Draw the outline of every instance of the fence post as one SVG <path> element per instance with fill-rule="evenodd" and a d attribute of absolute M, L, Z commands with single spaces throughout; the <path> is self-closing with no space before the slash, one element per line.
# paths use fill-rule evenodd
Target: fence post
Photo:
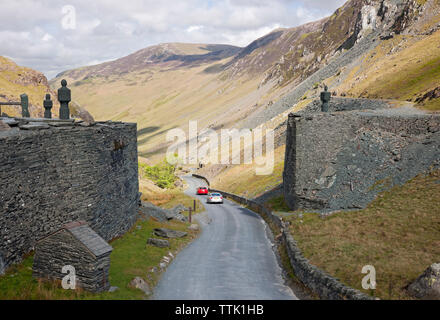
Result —
<path fill-rule="evenodd" d="M 25 118 L 27 117 L 28 119 L 30 116 L 29 110 L 28 97 L 26 93 L 20 95 L 22 111 L 22 117 Z"/>
<path fill-rule="evenodd" d="M 193 208 L 189 207 L 189 220 L 188 218 L 190 224 L 192 221 L 192 209 Z"/>
<path fill-rule="evenodd" d="M 52 118 L 51 111 L 51 110 L 53 106 L 53 102 L 52 102 L 50 94 L 46 94 L 45 99 L 43 102 L 43 105 L 45 110 L 44 114 L 44 118 L 50 119 Z"/>
<path fill-rule="evenodd" d="M 64 78 L 61 82 L 62 87 L 58 89 L 58 100 L 60 103 L 59 119 L 70 119 L 70 114 L 69 107 L 68 105 L 71 100 L 71 91 L 67 86 L 67 82 Z"/>

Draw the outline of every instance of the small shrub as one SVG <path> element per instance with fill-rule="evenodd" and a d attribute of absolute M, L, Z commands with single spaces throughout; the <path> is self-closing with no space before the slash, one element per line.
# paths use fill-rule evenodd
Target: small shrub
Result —
<path fill-rule="evenodd" d="M 152 181 L 158 186 L 163 189 L 169 189 L 174 188 L 174 182 L 178 179 L 175 175 L 176 166 L 168 163 L 165 159 L 161 163 L 151 166 L 144 164 L 139 164 L 140 170 L 143 175 Z"/>

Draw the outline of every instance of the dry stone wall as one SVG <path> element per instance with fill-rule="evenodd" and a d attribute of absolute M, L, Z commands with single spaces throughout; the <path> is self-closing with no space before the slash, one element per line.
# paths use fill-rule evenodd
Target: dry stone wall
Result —
<path fill-rule="evenodd" d="M 57 230 L 63 225 L 71 221 L 84 220 L 106 241 L 125 233 L 136 221 L 139 203 L 138 180 L 137 139 L 137 124 L 106 122 L 88 126 L 76 123 L 59 127 L 51 125 L 39 130 L 25 130 L 15 127 L 10 130 L 0 132 L 0 269 L 4 269 L 11 264 L 20 261 L 24 255 L 32 250 L 37 240 Z"/>
<path fill-rule="evenodd" d="M 329 112 L 346 111 L 361 110 L 365 110 L 384 109 L 389 108 L 389 104 L 385 100 L 377 99 L 348 98 L 342 97 L 332 97 L 328 103 L 328 108 Z M 311 102 L 302 110 L 296 113 L 299 114 L 308 114 L 312 113 L 321 112 L 322 103 L 320 99 L 316 99 Z"/>

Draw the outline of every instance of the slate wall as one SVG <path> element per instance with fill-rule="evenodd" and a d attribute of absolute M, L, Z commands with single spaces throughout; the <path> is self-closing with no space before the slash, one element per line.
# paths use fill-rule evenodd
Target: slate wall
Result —
<path fill-rule="evenodd" d="M 397 184 L 401 184 L 421 173 L 440 166 L 440 117 L 436 115 L 411 115 L 401 116 L 381 114 L 363 111 L 348 111 L 344 112 L 305 114 L 290 114 L 287 126 L 285 164 L 283 176 L 284 193 L 287 204 L 293 209 L 334 210 L 363 208 L 376 197 L 378 193 Z"/>
<path fill-rule="evenodd" d="M 63 229 L 58 232 L 40 241 L 36 245 L 36 249 L 33 266 L 33 277 L 40 279 L 55 279 L 62 280 L 67 274 L 62 273 L 62 267 L 69 265 L 75 267 L 76 282 L 76 286 L 92 292 L 100 292 L 107 291 L 110 287 L 109 279 L 110 259 L 110 252 L 97 258 L 92 254 L 76 239 L 66 230 Z"/>
<path fill-rule="evenodd" d="M 42 130 L 22 130 L 18 128 L 0 133 L 0 265 L 4 269 L 11 264 L 21 261 L 23 255 L 31 251 L 37 240 L 59 229 L 61 225 L 78 220 L 84 220 L 106 241 L 125 233 L 135 223 L 139 202 L 138 183 L 137 130 L 136 124 L 107 122 L 88 127 L 77 125 L 65 127 L 52 127 Z"/>

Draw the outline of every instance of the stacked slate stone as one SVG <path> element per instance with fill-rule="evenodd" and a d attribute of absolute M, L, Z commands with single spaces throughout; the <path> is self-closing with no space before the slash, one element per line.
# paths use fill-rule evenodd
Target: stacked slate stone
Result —
<path fill-rule="evenodd" d="M 378 193 L 396 185 L 400 185 L 418 175 L 440 167 L 440 115 L 423 113 L 411 108 L 378 108 L 374 110 L 359 110 L 339 112 L 291 113 L 288 120 L 286 135 L 286 153 L 283 176 L 283 189 L 286 202 L 291 209 L 320 210 L 322 214 L 338 210 L 350 210 L 364 208 L 377 197 Z M 328 110 L 332 110 L 331 102 Z"/>
<path fill-rule="evenodd" d="M 164 209 L 153 204 L 148 202 L 141 201 L 141 205 L 140 210 L 144 217 L 150 217 L 161 222 L 165 222 L 171 220 L 177 220 L 183 222 L 187 222 L 188 218 L 181 213 L 187 210 L 181 203 L 177 205 L 171 209 Z"/>
<path fill-rule="evenodd" d="M 85 126 L 75 120 L 7 118 L 3 116 L 0 120 L 11 129 L 0 132 L 0 257 L 6 268 L 15 263 L 19 263 L 26 254 L 33 250 L 38 240 L 59 230 L 62 225 L 71 221 L 83 220 L 106 241 L 124 235 L 137 221 L 139 209 L 138 159 L 136 133 L 137 128 L 135 123 L 108 122 L 97 122 L 93 125 Z M 115 141 L 122 141 L 125 147 L 115 150 Z"/>
<path fill-rule="evenodd" d="M 35 252 L 33 268 L 33 277 L 43 279 L 57 279 L 62 280 L 68 273 L 62 273 L 62 268 L 69 265 L 75 267 L 76 282 L 76 286 L 92 292 L 109 291 L 110 285 L 108 278 L 110 263 L 110 255 L 112 248 L 109 244 L 96 233 L 83 221 L 68 223 L 56 232 L 38 241 L 35 247 Z"/>

